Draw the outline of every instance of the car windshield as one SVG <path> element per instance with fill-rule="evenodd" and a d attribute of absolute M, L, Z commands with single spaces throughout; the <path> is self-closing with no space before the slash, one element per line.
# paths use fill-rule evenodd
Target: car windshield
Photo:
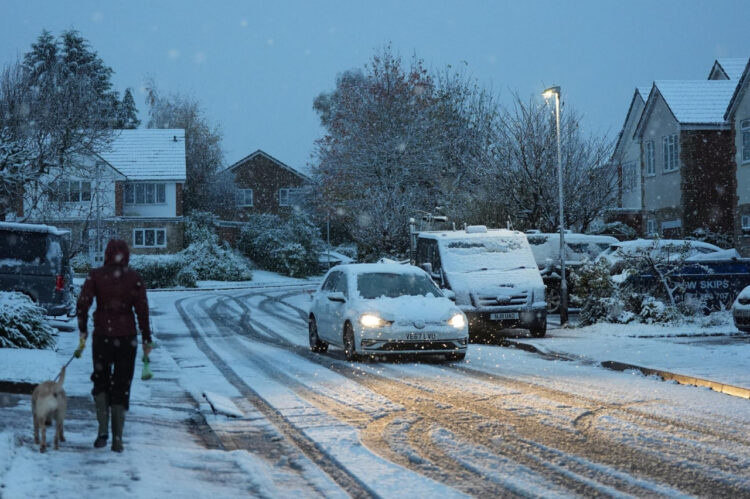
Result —
<path fill-rule="evenodd" d="M 450 272 L 470 272 L 491 270 L 498 271 L 506 271 L 527 268 L 537 268 L 533 256 L 525 242 L 525 237 L 499 237 L 452 240 L 442 243 L 445 251 L 444 268 Z"/>
<path fill-rule="evenodd" d="M 429 279 L 427 275 L 412 273 L 405 274 L 391 273 L 379 273 L 366 273 L 357 275 L 357 288 L 360 295 L 363 299 L 375 299 L 381 297 L 396 298 L 402 296 L 442 296 L 442 294 L 435 284 Z"/>

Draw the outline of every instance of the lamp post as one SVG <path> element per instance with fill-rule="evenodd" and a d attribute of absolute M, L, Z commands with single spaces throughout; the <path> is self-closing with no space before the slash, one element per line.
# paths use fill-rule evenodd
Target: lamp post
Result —
<path fill-rule="evenodd" d="M 568 321 L 568 292 L 565 267 L 564 216 L 563 175 L 561 155 L 560 124 L 560 97 L 561 91 L 559 86 L 554 86 L 545 90 L 542 95 L 547 99 L 553 96 L 555 97 L 556 130 L 557 142 L 558 181 L 559 187 L 559 215 L 560 237 L 560 257 L 561 271 L 560 294 L 560 305 L 559 309 L 561 326 L 565 325 Z"/>

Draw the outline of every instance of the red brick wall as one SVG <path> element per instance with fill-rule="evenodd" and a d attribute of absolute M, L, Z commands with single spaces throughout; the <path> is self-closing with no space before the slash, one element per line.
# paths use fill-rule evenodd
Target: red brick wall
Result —
<path fill-rule="evenodd" d="M 123 216 L 123 206 L 124 186 L 124 182 L 116 181 L 115 184 L 115 216 Z"/>
<path fill-rule="evenodd" d="M 176 216 L 183 216 L 183 183 L 176 183 Z"/>
<path fill-rule="evenodd" d="M 689 234 L 697 228 L 706 228 L 717 233 L 734 234 L 734 223 L 736 183 L 736 167 L 733 153 L 734 136 L 730 130 L 702 131 L 683 131 L 680 135 L 680 159 L 682 167 L 681 192 L 682 197 L 683 229 L 684 234 Z"/>

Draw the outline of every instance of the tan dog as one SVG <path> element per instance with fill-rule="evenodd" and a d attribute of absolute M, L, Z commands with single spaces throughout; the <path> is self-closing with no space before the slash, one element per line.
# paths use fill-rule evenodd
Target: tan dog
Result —
<path fill-rule="evenodd" d="M 65 441 L 63 429 L 63 423 L 67 406 L 67 400 L 65 392 L 62 387 L 65 376 L 65 367 L 63 367 L 59 376 L 59 381 L 46 381 L 38 385 L 32 392 L 32 413 L 34 428 L 34 442 L 40 444 L 39 431 L 41 427 L 41 440 L 40 451 L 44 453 L 47 447 L 46 442 L 46 425 L 51 423 L 53 415 L 55 419 L 55 425 L 54 448 L 58 450 L 58 442 Z"/>

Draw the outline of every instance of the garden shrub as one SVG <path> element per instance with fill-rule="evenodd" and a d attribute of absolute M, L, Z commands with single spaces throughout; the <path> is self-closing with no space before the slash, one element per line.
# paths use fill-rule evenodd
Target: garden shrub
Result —
<path fill-rule="evenodd" d="M 45 319 L 45 310 L 34 303 L 28 296 L 18 292 L 8 292 L 0 291 L 0 348 L 27 348 L 38 349 L 52 347 L 55 342 L 53 335 L 54 331 L 47 323 Z"/>
<path fill-rule="evenodd" d="M 177 255 L 131 255 L 130 259 L 129 266 L 138 272 L 145 282 L 148 288 L 169 288 L 178 286 L 177 274 L 182 270 L 184 263 L 179 254 Z"/>

